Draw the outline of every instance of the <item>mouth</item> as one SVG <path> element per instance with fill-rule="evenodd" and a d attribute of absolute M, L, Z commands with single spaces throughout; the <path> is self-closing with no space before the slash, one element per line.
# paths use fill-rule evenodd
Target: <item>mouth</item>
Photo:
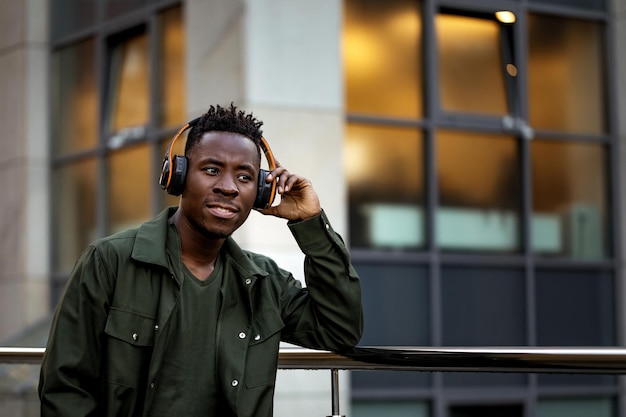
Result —
<path fill-rule="evenodd" d="M 207 207 L 209 211 L 213 216 L 224 219 L 228 219 L 232 218 L 237 215 L 238 211 L 237 209 L 231 206 L 221 205 L 208 205 Z"/>

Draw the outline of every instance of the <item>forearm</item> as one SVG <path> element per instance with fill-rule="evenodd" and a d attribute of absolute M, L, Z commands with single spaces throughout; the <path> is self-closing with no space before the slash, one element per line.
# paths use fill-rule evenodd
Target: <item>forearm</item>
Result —
<path fill-rule="evenodd" d="M 357 273 L 351 264 L 348 252 L 339 235 L 335 233 L 323 211 L 320 215 L 305 221 L 290 225 L 293 234 L 305 256 L 305 277 L 309 302 L 309 308 L 320 334 L 324 335 L 323 342 L 327 346 L 317 346 L 322 348 L 335 350 L 354 345 L 359 342 L 362 332 L 363 324 L 360 281 Z"/>

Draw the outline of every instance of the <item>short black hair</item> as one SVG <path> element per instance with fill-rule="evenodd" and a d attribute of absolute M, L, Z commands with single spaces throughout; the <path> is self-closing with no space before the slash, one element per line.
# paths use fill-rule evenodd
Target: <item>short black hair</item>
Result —
<path fill-rule="evenodd" d="M 264 123 L 256 118 L 251 114 L 239 109 L 231 102 L 230 107 L 223 107 L 219 105 L 211 105 L 208 111 L 201 116 L 196 124 L 191 128 L 186 141 L 185 150 L 185 156 L 195 146 L 206 132 L 215 131 L 231 132 L 240 134 L 247 137 L 252 140 L 260 152 L 261 140 L 263 133 L 260 128 Z"/>

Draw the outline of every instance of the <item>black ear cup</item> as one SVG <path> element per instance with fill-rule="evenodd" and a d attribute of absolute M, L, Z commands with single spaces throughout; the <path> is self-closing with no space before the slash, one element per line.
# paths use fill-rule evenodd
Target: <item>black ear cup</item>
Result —
<path fill-rule="evenodd" d="M 253 207 L 256 209 L 262 209 L 270 206 L 273 200 L 274 194 L 274 183 L 267 183 L 266 179 L 270 172 L 264 169 L 260 169 L 258 177 L 257 192 L 255 201 Z"/>
<path fill-rule="evenodd" d="M 167 192 L 172 195 L 177 196 L 181 195 L 183 191 L 188 167 L 188 160 L 186 156 L 175 155 L 172 161 L 172 169 L 171 180 L 169 185 L 167 189 Z"/>

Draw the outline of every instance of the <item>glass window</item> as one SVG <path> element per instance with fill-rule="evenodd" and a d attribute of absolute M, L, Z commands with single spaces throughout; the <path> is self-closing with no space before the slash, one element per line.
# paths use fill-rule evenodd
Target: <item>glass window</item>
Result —
<path fill-rule="evenodd" d="M 78 258 L 87 245 L 97 237 L 97 217 L 96 194 L 97 186 L 96 163 L 95 159 L 88 159 L 77 163 L 68 164 L 53 171 L 52 176 L 54 196 L 53 203 L 53 232 L 54 244 L 53 269 L 54 273 L 69 274 Z"/>
<path fill-rule="evenodd" d="M 530 14 L 528 23 L 529 43 L 528 75 L 529 119 L 531 126 L 536 129 L 558 130 L 585 133 L 603 133 L 606 129 L 605 116 L 607 112 L 604 95 L 604 60 L 602 52 L 602 27 L 599 23 L 549 16 Z"/>
<path fill-rule="evenodd" d="M 157 181 L 151 174 L 152 161 L 150 149 L 145 145 L 124 148 L 111 154 L 109 161 L 109 194 L 107 212 L 110 232 L 115 232 L 138 226 L 142 222 L 148 219 L 151 214 L 151 191 L 156 188 L 152 185 Z"/>
<path fill-rule="evenodd" d="M 526 344 L 525 291 L 524 274 L 522 270 L 457 267 L 447 267 L 442 269 L 442 326 L 443 344 L 449 346 L 522 346 Z"/>
<path fill-rule="evenodd" d="M 505 90 L 504 68 L 500 43 L 500 24 L 493 18 L 488 19 L 446 14 L 439 14 L 436 18 L 436 33 L 438 45 L 438 69 L 441 105 L 444 110 L 451 111 L 503 115 L 509 112 Z"/>
<path fill-rule="evenodd" d="M 525 318 L 526 304 L 524 275 L 522 271 L 506 269 L 495 269 L 456 267 L 442 268 L 441 282 L 442 312 L 442 335 L 443 345 L 450 346 L 522 346 L 526 344 L 526 322 Z M 527 378 L 522 374 L 503 374 L 460 372 L 462 373 L 447 372 L 442 376 L 445 386 L 508 386 L 523 385 Z"/>
<path fill-rule="evenodd" d="M 95 59 L 95 41 L 91 39 L 55 52 L 53 56 L 53 64 L 57 82 L 51 83 L 52 107 L 53 115 L 52 120 L 54 140 L 52 150 L 54 154 L 60 154 L 94 148 L 97 143 L 99 122 L 98 117 L 97 85 Z"/>
<path fill-rule="evenodd" d="M 521 191 L 517 141 L 512 137 L 492 134 L 442 130 L 437 132 L 436 143 L 439 202 L 440 206 L 436 218 L 437 241 L 440 248 L 452 250 L 516 251 L 520 248 L 519 227 L 519 212 Z"/>
<path fill-rule="evenodd" d="M 148 47 L 148 37 L 146 33 L 142 33 L 122 39 L 112 46 L 109 65 L 109 81 L 107 103 L 107 119 L 109 132 L 118 132 L 124 129 L 126 133 L 134 136 L 131 129 L 147 124 L 149 116 L 149 70 Z M 122 143 L 115 143 L 114 147 L 120 146 Z M 139 136 L 144 133 L 140 130 Z"/>
<path fill-rule="evenodd" d="M 359 345 L 366 346 L 419 346 L 430 345 L 430 315 L 429 288 L 427 270 L 421 267 L 394 265 L 385 265 L 354 262 L 362 281 L 362 292 L 364 315 L 364 333 Z M 353 389 L 382 388 L 387 389 L 426 386 L 430 379 L 429 374 L 418 372 L 368 371 L 352 372 Z"/>
<path fill-rule="evenodd" d="M 617 416 L 613 398 L 578 398 L 576 399 L 547 399 L 539 400 L 537 404 L 537 417 L 588 417 L 592 416 L 597 417 L 612 417 Z"/>
<path fill-rule="evenodd" d="M 423 149 L 421 132 L 415 129 L 358 124 L 348 124 L 345 147 L 345 164 L 349 187 L 351 244 L 356 247 L 416 248 L 424 246 L 423 211 L 422 207 L 424 187 L 423 182 Z"/>
<path fill-rule="evenodd" d="M 534 140 L 531 147 L 532 163 L 532 182 L 533 214 L 535 221 L 532 237 L 534 251 L 542 255 L 564 256 L 579 259 L 600 259 L 608 256 L 607 203 L 607 188 L 605 148 L 601 145 L 567 142 L 555 142 L 540 140 Z"/>
<path fill-rule="evenodd" d="M 352 403 L 350 415 L 354 417 L 431 417 L 429 403 L 418 401 L 383 401 L 361 400 L 357 400 Z"/>
<path fill-rule="evenodd" d="M 382 2 L 375 0 L 345 0 L 344 5 L 344 25 L 343 40 L 346 89 L 346 106 L 348 112 L 384 116 L 417 118 L 423 114 L 422 96 L 421 23 L 420 2 L 413 0 L 389 0 Z"/>
<path fill-rule="evenodd" d="M 96 13 L 98 0 L 52 0 L 50 7 L 51 16 L 52 38 L 56 39 L 74 32 L 81 29 L 87 28 L 95 23 Z"/>
<path fill-rule="evenodd" d="M 538 271 L 535 286 L 535 294 L 537 306 L 536 316 L 537 338 L 537 343 L 542 346 L 611 346 L 615 344 L 614 323 L 614 288 L 612 275 L 606 272 L 592 271 L 587 272 L 571 271 Z"/>
<path fill-rule="evenodd" d="M 529 0 L 530 3 L 543 4 L 549 4 L 561 6 L 581 8 L 591 10 L 605 11 L 607 6 L 607 0 Z"/>
<path fill-rule="evenodd" d="M 524 406 L 520 404 L 500 404 L 498 405 L 455 405 L 451 406 L 449 416 L 452 417 L 524 417 Z"/>
<path fill-rule="evenodd" d="M 160 63 L 162 67 L 160 72 L 161 84 L 161 98 L 159 102 L 161 106 L 161 126 L 167 127 L 186 124 L 186 92 L 185 63 L 185 39 L 181 8 L 175 8 L 165 11 L 162 15 L 162 26 L 163 34 L 160 52 L 161 56 Z"/>
<path fill-rule="evenodd" d="M 119 16 L 138 9 L 145 5 L 150 3 L 153 0 L 105 0 L 107 17 L 114 17 Z"/>

